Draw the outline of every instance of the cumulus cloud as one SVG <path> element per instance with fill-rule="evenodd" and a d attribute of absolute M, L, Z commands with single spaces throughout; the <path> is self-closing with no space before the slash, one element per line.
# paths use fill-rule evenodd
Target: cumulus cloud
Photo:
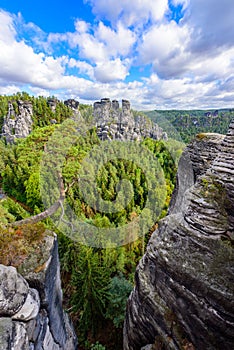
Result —
<path fill-rule="evenodd" d="M 129 60 L 121 61 L 118 57 L 117 59 L 108 61 L 106 62 L 97 63 L 96 67 L 94 69 L 94 77 L 99 81 L 105 83 L 117 80 L 124 80 L 128 74 L 128 70 Z"/>
<path fill-rule="evenodd" d="M 77 67 L 80 73 L 86 75 L 91 78 L 94 78 L 94 70 L 93 66 L 84 61 L 76 60 L 73 58 L 71 58 L 68 63 L 68 66 L 72 68 Z"/>
<path fill-rule="evenodd" d="M 120 18 L 122 22 L 127 26 L 143 24 L 148 22 L 149 20 L 153 21 L 162 20 L 165 14 L 168 9 L 168 0 L 134 0 L 134 4 L 132 0 L 121 0 L 117 1 L 113 0 L 105 1 L 107 0 L 86 0 L 85 2 L 90 3 L 93 9 L 94 14 L 100 18 L 104 17 L 105 18 L 113 23 L 119 22 Z"/>
<path fill-rule="evenodd" d="M 95 79 L 101 82 L 108 82 L 118 80 L 124 80 L 129 73 L 128 72 L 130 59 L 126 58 L 130 53 L 136 41 L 136 34 L 128 28 L 125 28 L 119 21 L 115 29 L 108 27 L 101 21 L 96 25 L 92 26 L 88 23 L 82 20 L 75 20 L 75 31 L 64 34 L 49 34 L 48 41 L 50 44 L 62 42 L 66 41 L 73 50 L 78 50 L 79 56 L 83 61 L 71 58 L 69 62 L 69 67 L 77 67 L 80 73 L 88 75 L 90 79 Z"/>
<path fill-rule="evenodd" d="M 89 23 L 81 19 L 74 20 L 74 32 L 45 33 L 33 23 L 25 23 L 20 13 L 16 16 L 0 10 L 0 45 L 1 49 L 0 62 L 0 94 L 14 93 L 26 87 L 34 94 L 55 95 L 62 99 L 73 97 L 83 102 L 91 103 L 95 100 L 105 97 L 116 99 L 126 98 L 130 100 L 134 108 L 142 109 L 169 108 L 215 108 L 233 105 L 234 97 L 234 29 L 232 15 L 234 4 L 232 0 L 170 0 L 169 6 L 167 0 L 137 0 L 133 3 L 129 0 L 110 1 L 98 0 L 86 0 L 91 4 L 96 15 L 96 21 Z M 169 17 L 173 6 L 183 7 L 183 17 L 178 23 Z M 130 76 L 131 72 L 137 72 L 137 76 Z M 111 22 L 111 26 L 106 24 L 105 19 Z"/>
<path fill-rule="evenodd" d="M 102 22 L 98 23 L 97 27 L 95 26 L 92 28 L 90 24 L 80 20 L 77 20 L 75 24 L 76 31 L 68 33 L 66 37 L 62 36 L 60 40 L 68 40 L 71 47 L 79 49 L 79 54 L 81 58 L 88 59 L 94 63 L 106 61 L 108 58 L 112 59 L 117 57 L 123 57 L 129 54 L 136 39 L 135 34 L 130 30 L 126 28 L 120 23 L 118 23 L 116 30 L 113 29 L 107 26 Z M 56 42 L 59 38 L 59 36 L 54 36 Z M 51 35 L 51 41 L 53 38 Z"/>
<path fill-rule="evenodd" d="M 230 49 L 223 51 L 218 52 L 216 55 L 210 57 L 205 55 L 202 60 L 198 57 L 196 55 L 190 63 L 189 67 L 193 75 L 194 81 L 205 81 L 203 82 L 214 80 L 222 80 L 224 81 L 231 76 L 234 69 L 234 64 L 233 60 L 234 54 L 234 48 L 230 48 Z"/>
<path fill-rule="evenodd" d="M 142 43 L 139 47 L 139 59 L 142 64 L 151 64 L 153 72 L 163 79 L 171 79 L 189 77 L 194 79 L 194 82 L 208 81 L 212 81 L 216 79 L 224 79 L 231 74 L 233 66 L 234 28 L 232 22 L 231 9 L 234 9 L 234 3 L 230 0 L 226 0 L 223 2 L 216 0 L 209 0 L 205 2 L 200 0 L 173 0 L 174 5 L 181 4 L 185 6 L 190 6 L 182 22 L 177 23 L 172 20 L 164 23 L 152 25 L 142 37 Z"/>
<path fill-rule="evenodd" d="M 150 78 L 147 78 L 145 82 L 147 85 L 147 92 L 145 96 L 145 99 L 147 103 L 147 108 L 150 104 L 153 109 L 159 109 L 163 105 L 164 109 L 178 108 L 178 107 L 186 109 L 201 108 L 210 108 L 213 103 L 208 97 L 211 92 L 214 88 L 214 82 L 201 83 L 193 82 L 193 80 L 188 78 L 179 79 L 161 80 L 157 75 L 153 74 Z"/>
<path fill-rule="evenodd" d="M 2 42 L 12 44 L 10 43 L 14 42 L 16 34 L 17 34 L 15 29 L 14 26 L 14 20 L 15 16 L 11 16 L 6 12 L 2 10 L 0 12 L 0 20 L 1 26 L 0 35 L 0 39 Z"/>
<path fill-rule="evenodd" d="M 204 53 L 211 54 L 218 48 L 222 47 L 224 49 L 234 45 L 234 28 L 233 24 L 234 2 L 231 0 L 225 0 L 221 1 L 217 0 L 190 0 L 190 8 L 188 13 L 184 20 L 192 29 L 192 33 L 190 45 L 190 49 L 198 54 Z"/>
<path fill-rule="evenodd" d="M 36 54 L 31 47 L 27 45 L 22 41 L 18 42 L 14 41 L 9 44 L 8 42 L 1 40 L 0 43 L 1 47 L 0 64 L 0 75 L 11 82 L 17 81 L 23 83 L 31 83 L 40 85 L 50 81 L 57 77 L 61 76 L 64 72 L 63 62 L 64 58 L 55 59 L 50 56 L 46 56 L 42 53 Z"/>
<path fill-rule="evenodd" d="M 167 78 L 180 74 L 186 71 L 189 54 L 186 50 L 186 46 L 188 41 L 189 35 L 188 27 L 184 26 L 185 27 L 179 26 L 176 22 L 172 21 L 171 22 L 159 25 L 152 26 L 147 33 L 143 35 L 142 39 L 142 43 L 139 48 L 140 61 L 144 64 L 148 64 L 152 63 L 155 71 L 162 77 Z"/>
<path fill-rule="evenodd" d="M 119 22 L 118 22 L 116 31 L 114 30 L 109 27 L 108 27 L 101 22 L 100 21 L 95 35 L 95 36 L 97 40 L 101 41 L 105 44 L 106 50 L 108 55 L 112 57 L 123 56 L 127 56 L 130 52 L 132 47 L 136 40 L 136 36 L 134 32 L 126 28 Z"/>
<path fill-rule="evenodd" d="M 8 83 L 9 85 L 18 83 L 20 85 L 27 84 L 31 84 L 38 87 L 46 88 L 59 89 L 63 84 L 63 87 L 69 87 L 71 83 L 76 84 L 80 83 L 79 78 L 73 77 L 69 77 L 65 75 L 65 67 L 68 63 L 68 58 L 65 56 L 55 58 L 51 56 L 46 56 L 43 52 L 35 53 L 32 47 L 26 44 L 23 40 L 19 41 L 16 40 L 16 31 L 14 25 L 14 16 L 12 16 L 8 13 L 1 11 L 0 14 L 1 27 L 0 44 L 1 48 L 0 63 L 0 73 L 1 79 Z"/>
<path fill-rule="evenodd" d="M 19 90 L 19 86 L 15 85 L 8 85 L 7 83 L 6 87 L 4 82 L 1 82 L 1 78 L 0 80 L 0 94 L 3 95 L 12 95 L 18 92 Z"/>

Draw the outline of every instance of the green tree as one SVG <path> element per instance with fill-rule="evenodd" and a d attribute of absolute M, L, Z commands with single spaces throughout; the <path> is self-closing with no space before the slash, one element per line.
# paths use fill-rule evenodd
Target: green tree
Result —
<path fill-rule="evenodd" d="M 126 306 L 127 300 L 133 288 L 133 285 L 122 275 L 117 275 L 111 279 L 111 281 L 109 285 L 109 292 L 110 296 L 108 306 L 107 305 L 106 317 L 112 320 L 115 327 L 118 328 L 122 327 L 124 322 Z"/>
<path fill-rule="evenodd" d="M 98 321 L 102 315 L 104 319 L 105 308 L 108 298 L 108 288 L 107 288 L 110 278 L 110 272 L 101 264 L 100 255 L 91 248 L 89 247 L 83 246 L 78 255 L 76 263 L 72 271 L 71 283 L 74 290 L 71 301 L 74 311 L 79 313 L 79 329 L 84 338 L 86 337 L 89 330 L 94 334 L 97 329 Z"/>

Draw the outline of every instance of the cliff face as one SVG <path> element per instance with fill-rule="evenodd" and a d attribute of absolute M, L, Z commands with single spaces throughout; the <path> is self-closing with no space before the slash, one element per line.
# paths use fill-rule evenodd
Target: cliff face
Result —
<path fill-rule="evenodd" d="M 136 285 L 128 301 L 124 332 L 124 350 L 151 349 L 166 349 L 229 350 L 234 348 L 234 274 L 233 270 L 234 262 L 233 244 L 234 236 L 234 121 L 225 137 L 212 134 L 202 134 L 186 149 L 180 161 L 178 172 L 177 185 L 171 204 L 168 216 L 161 220 L 158 230 L 154 232 L 150 240 L 145 254 L 139 263 L 136 274 Z"/>
<path fill-rule="evenodd" d="M 160 139 L 167 139 L 167 135 L 159 126 L 143 115 L 138 115 L 135 119 L 130 108 L 130 102 L 127 100 L 122 100 L 122 107 L 120 110 L 119 102 L 116 100 L 111 101 L 107 98 L 103 98 L 100 102 L 95 102 L 93 107 L 94 111 L 93 112 L 99 138 L 103 140 L 111 140 L 115 139 L 122 140 L 139 140 L 143 137 L 150 137 L 157 140 Z"/>
<path fill-rule="evenodd" d="M 4 120 L 2 131 L 2 135 L 6 140 L 9 144 L 10 143 L 14 142 L 15 138 L 22 138 L 27 137 L 30 133 L 32 129 L 33 120 L 32 122 L 33 110 L 32 103 L 29 101 L 24 101 L 18 100 L 17 103 L 18 112 L 17 114 L 12 103 L 10 101 L 8 104 L 8 112 Z"/>
<path fill-rule="evenodd" d="M 64 312 L 62 308 L 62 296 L 58 255 L 57 240 L 55 236 L 47 236 L 41 248 L 41 256 L 32 256 L 25 260 L 24 264 L 19 269 L 20 273 L 13 267 L 0 265 L 0 350 L 68 350 L 73 350 L 77 349 L 77 339 L 68 317 Z"/>
<path fill-rule="evenodd" d="M 24 100 L 18 100 L 13 102 L 8 102 L 8 110 L 7 114 L 4 118 L 2 129 L 0 132 L 0 136 L 4 137 L 7 143 L 14 143 L 15 139 L 27 137 L 31 132 L 33 127 L 33 115 L 34 111 L 33 109 L 33 105 L 31 101 Z M 64 104 L 72 110 L 74 116 L 79 115 L 79 102 L 73 99 L 65 100 Z M 52 114 L 56 112 L 56 108 L 59 102 L 56 98 L 51 98 L 47 100 L 47 105 L 51 108 Z M 51 118 L 50 123 L 52 124 L 57 123 L 56 119 Z"/>

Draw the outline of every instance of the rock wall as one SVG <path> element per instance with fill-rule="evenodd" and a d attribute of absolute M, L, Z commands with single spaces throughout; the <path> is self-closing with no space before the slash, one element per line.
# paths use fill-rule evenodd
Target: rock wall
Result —
<path fill-rule="evenodd" d="M 234 236 L 234 121 L 230 126 L 228 134 L 224 136 L 200 134 L 186 150 L 179 164 L 177 189 L 169 211 L 169 215 L 160 221 L 158 230 L 153 233 L 146 250 L 145 254 L 138 265 L 135 278 L 136 285 L 128 300 L 124 331 L 124 350 L 152 349 L 223 350 L 229 350 L 234 348 L 234 254 L 233 250 Z"/>
<path fill-rule="evenodd" d="M 40 249 L 40 254 L 29 257 L 19 269 L 20 273 L 13 267 L 9 266 L 0 265 L 0 350 L 73 350 L 77 349 L 77 338 L 68 317 L 64 312 L 62 308 L 62 294 L 60 276 L 57 241 L 56 236 L 52 235 L 48 235 Z"/>
<path fill-rule="evenodd" d="M 8 102 L 8 114 L 4 117 L 3 126 L 0 135 L 5 138 L 7 143 L 14 143 L 15 139 L 20 138 L 25 138 L 31 133 L 33 124 L 33 119 L 32 121 L 33 113 L 33 106 L 31 101 L 26 101 L 18 100 L 14 103 L 18 105 L 15 109 L 12 102 Z M 67 107 L 71 108 L 75 117 L 79 116 L 79 102 L 73 99 L 69 99 L 63 102 Z M 55 113 L 57 105 L 59 100 L 55 98 L 48 98 L 47 103 L 53 113 Z M 51 124 L 55 124 L 57 123 L 56 119 L 50 119 Z"/>
<path fill-rule="evenodd" d="M 134 118 L 131 109 L 129 100 L 122 100 L 122 109 L 120 109 L 119 102 L 116 100 L 110 101 L 110 98 L 105 98 L 98 102 L 95 102 L 93 107 L 94 111 L 93 111 L 95 123 L 97 127 L 97 132 L 100 139 L 105 140 L 111 140 L 115 139 L 122 140 L 139 140 L 145 137 L 150 137 L 157 140 L 160 139 L 167 139 L 166 133 L 156 124 L 151 121 L 146 116 L 140 115 Z"/>
<path fill-rule="evenodd" d="M 4 119 L 2 130 L 2 136 L 6 138 L 7 143 L 13 143 L 16 138 L 22 138 L 27 137 L 30 133 L 32 129 L 33 120 L 32 122 L 33 108 L 31 101 L 24 101 L 18 100 L 17 103 L 18 113 L 16 113 L 13 105 L 10 101 L 8 104 L 8 111 L 7 115 Z"/>

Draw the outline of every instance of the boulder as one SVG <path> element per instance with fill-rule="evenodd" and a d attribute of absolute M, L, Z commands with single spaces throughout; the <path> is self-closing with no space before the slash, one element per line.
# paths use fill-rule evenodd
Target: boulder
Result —
<path fill-rule="evenodd" d="M 40 300 L 38 291 L 34 289 L 30 289 L 24 304 L 18 312 L 12 316 L 12 319 L 15 320 L 28 321 L 35 318 L 38 315 L 40 307 Z"/>
<path fill-rule="evenodd" d="M 21 309 L 27 298 L 29 292 L 29 288 L 28 284 L 23 277 L 18 274 L 16 268 L 12 267 L 7 267 L 3 265 L 0 265 L 0 316 L 11 316 L 17 313 Z"/>

